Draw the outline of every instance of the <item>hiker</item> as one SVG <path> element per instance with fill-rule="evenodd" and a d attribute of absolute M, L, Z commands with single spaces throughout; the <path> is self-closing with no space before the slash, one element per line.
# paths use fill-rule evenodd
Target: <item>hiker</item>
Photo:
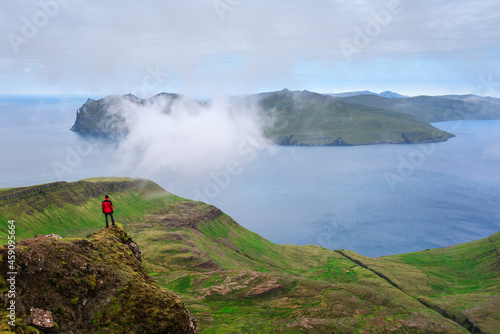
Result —
<path fill-rule="evenodd" d="M 113 227 L 115 224 L 113 214 L 113 205 L 111 201 L 109 200 L 109 196 L 107 195 L 106 194 L 105 199 L 102 203 L 102 210 L 105 216 L 106 226 L 107 227 L 109 227 L 108 222 L 108 215 L 110 215 Z"/>

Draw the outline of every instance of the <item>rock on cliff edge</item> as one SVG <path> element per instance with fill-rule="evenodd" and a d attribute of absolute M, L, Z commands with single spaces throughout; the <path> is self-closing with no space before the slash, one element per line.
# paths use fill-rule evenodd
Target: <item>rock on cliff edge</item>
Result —
<path fill-rule="evenodd" d="M 6 306 L 15 300 L 15 328 L 4 321 L 0 324 L 0 332 L 33 333 L 40 332 L 65 333 L 196 333 L 196 322 L 178 297 L 172 293 L 159 287 L 147 274 L 140 261 L 141 257 L 140 250 L 123 229 L 115 227 L 101 230 L 86 238 L 78 239 L 59 239 L 41 235 L 16 242 L 14 268 L 8 261 L 8 246 L 0 246 L 0 292 Z M 12 295 L 12 290 L 9 272 L 15 272 L 15 299 Z M 1 307 L 0 315 L 4 319 L 8 319 L 6 307 Z"/>

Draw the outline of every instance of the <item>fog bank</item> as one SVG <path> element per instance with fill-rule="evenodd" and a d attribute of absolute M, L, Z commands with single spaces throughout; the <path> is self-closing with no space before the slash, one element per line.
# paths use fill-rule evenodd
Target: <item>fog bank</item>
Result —
<path fill-rule="evenodd" d="M 109 107 L 109 111 L 120 114 L 124 119 L 129 132 L 119 143 L 114 153 L 117 164 L 115 171 L 121 174 L 162 180 L 169 179 L 168 183 L 188 182 L 196 185 L 208 181 L 221 173 L 237 175 L 246 164 L 254 159 L 260 151 L 269 147 L 269 142 L 263 136 L 261 131 L 264 121 L 255 105 L 235 106 L 226 98 L 219 98 L 209 102 L 199 102 L 185 97 L 157 96 L 140 105 L 126 99 Z"/>

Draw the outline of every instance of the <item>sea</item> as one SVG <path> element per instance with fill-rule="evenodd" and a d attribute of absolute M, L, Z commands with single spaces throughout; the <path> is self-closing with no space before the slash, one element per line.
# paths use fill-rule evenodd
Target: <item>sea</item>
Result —
<path fill-rule="evenodd" d="M 245 163 L 235 167 L 228 163 L 227 170 L 212 172 L 204 178 L 187 178 L 172 171 L 159 172 L 146 176 L 172 193 L 186 198 L 205 201 L 218 207 L 244 227 L 276 243 L 300 245 L 312 244 L 332 249 L 349 249 L 365 256 L 376 257 L 448 246 L 488 237 L 500 230 L 500 120 L 471 120 L 434 123 L 435 127 L 452 133 L 457 136 L 443 143 L 384 145 L 370 145 L 346 147 L 284 147 L 278 146 L 249 150 Z M 117 169 L 118 162 L 115 153 L 121 139 L 84 135 L 69 131 L 75 120 L 77 110 L 88 97 L 32 96 L 0 96 L 0 189 L 59 181 L 74 181 L 90 177 L 105 176 L 122 176 L 145 177 L 122 168 Z"/>

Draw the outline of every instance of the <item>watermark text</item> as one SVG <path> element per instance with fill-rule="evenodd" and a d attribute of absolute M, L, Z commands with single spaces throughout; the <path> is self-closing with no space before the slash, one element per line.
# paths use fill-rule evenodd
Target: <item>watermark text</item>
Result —
<path fill-rule="evenodd" d="M 213 7 L 221 21 L 224 21 L 226 13 L 231 12 L 232 12 L 243 3 L 243 0 L 217 0 L 213 1 Z"/>
<path fill-rule="evenodd" d="M 15 326 L 16 316 L 16 279 L 17 275 L 16 260 L 16 229 L 15 220 L 8 220 L 8 238 L 7 265 L 8 263 L 7 269 L 6 278 L 8 289 L 7 294 L 8 302 L 6 308 L 8 312 L 7 316 L 9 325 Z"/>

